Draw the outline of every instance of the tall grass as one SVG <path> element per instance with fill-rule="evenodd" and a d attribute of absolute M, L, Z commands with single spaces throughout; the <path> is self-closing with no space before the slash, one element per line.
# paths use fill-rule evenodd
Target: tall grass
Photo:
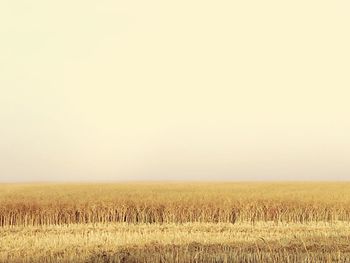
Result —
<path fill-rule="evenodd" d="M 311 222 L 320 221 L 329 222 L 350 220 L 350 184 L 307 183 L 303 184 L 243 184 L 224 184 L 127 184 L 105 185 L 4 185 L 0 186 L 0 226 L 56 225 L 78 223 L 98 223 L 117 222 L 140 223 L 176 223 L 195 222 L 226 223 L 268 221 L 281 222 Z"/>

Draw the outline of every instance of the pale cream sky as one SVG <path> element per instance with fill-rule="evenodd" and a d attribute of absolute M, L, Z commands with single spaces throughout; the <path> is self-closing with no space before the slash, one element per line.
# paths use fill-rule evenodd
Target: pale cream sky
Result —
<path fill-rule="evenodd" d="M 1 0 L 0 5 L 0 181 L 168 180 L 350 180 L 350 0 L 239 1 L 149 0 L 112 1 L 64 0 L 58 1 L 36 0 Z"/>

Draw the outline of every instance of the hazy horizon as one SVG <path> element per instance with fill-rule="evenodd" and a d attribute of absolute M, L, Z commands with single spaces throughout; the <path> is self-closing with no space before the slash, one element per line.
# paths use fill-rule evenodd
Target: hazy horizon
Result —
<path fill-rule="evenodd" d="M 293 181 L 350 181 L 350 35 L 350 2 L 345 0 L 327 1 L 306 0 L 286 1 L 182 1 L 139 0 L 125 1 L 43 1 L 4 0 L 0 5 L 0 182 L 50 182 L 133 181 L 253 181 Z"/>

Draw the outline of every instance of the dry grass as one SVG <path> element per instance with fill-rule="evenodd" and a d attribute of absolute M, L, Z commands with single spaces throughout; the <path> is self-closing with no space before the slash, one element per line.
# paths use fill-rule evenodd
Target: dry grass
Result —
<path fill-rule="evenodd" d="M 0 185 L 0 226 L 15 225 L 28 225 L 119 222 L 144 223 L 224 222 L 228 223 L 243 222 L 270 221 L 280 222 L 349 221 L 350 217 L 350 184 L 320 183 L 258 184 L 155 184 L 77 185 Z"/>
<path fill-rule="evenodd" d="M 0 185 L 0 262 L 350 262 L 350 183 L 299 183 L 181 184 L 139 183 L 137 184 L 95 184 L 75 185 L 71 184 L 51 185 Z"/>
<path fill-rule="evenodd" d="M 28 262 L 39 261 L 66 262 L 71 259 L 75 262 L 119 262 L 123 260 L 133 261 L 159 262 L 165 256 L 169 262 L 186 262 L 196 257 L 201 258 L 206 262 L 216 258 L 216 262 L 220 262 L 227 258 L 234 260 L 252 259 L 279 260 L 293 258 L 316 260 L 317 258 L 350 259 L 350 227 L 347 223 L 291 224 L 279 224 L 264 222 L 259 222 L 253 228 L 251 224 L 243 223 L 233 224 L 217 223 L 155 224 L 129 224 L 125 223 L 103 224 L 84 224 L 64 226 L 8 227 L 2 228 L 0 243 L 0 262 Z"/>

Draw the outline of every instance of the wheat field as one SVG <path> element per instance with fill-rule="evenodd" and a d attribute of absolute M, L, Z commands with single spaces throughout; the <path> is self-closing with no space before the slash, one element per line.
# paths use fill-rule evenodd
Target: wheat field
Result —
<path fill-rule="evenodd" d="M 105 184 L 0 184 L 0 262 L 350 262 L 350 183 L 336 183 L 332 182 L 310 183 L 129 183 Z"/>

